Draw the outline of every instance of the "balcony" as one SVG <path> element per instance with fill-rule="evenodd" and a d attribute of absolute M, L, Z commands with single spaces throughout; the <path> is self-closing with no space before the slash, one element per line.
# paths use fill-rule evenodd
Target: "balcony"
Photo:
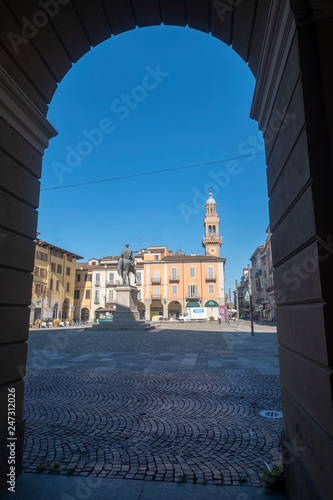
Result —
<path fill-rule="evenodd" d="M 109 307 L 117 305 L 115 303 L 115 301 L 107 300 L 105 303 L 105 307 Z"/>
<path fill-rule="evenodd" d="M 213 276 L 206 276 L 205 279 L 206 282 L 216 282 L 216 278 L 217 280 L 216 276 L 212 275 Z"/>
<path fill-rule="evenodd" d="M 161 285 L 161 278 L 151 278 L 151 283 L 154 285 Z"/>
<path fill-rule="evenodd" d="M 94 286 L 100 286 L 100 281 L 95 281 L 94 284 Z"/>
<path fill-rule="evenodd" d="M 107 287 L 111 286 L 115 286 L 117 284 L 113 281 L 107 281 L 106 285 Z"/>
<path fill-rule="evenodd" d="M 200 301 L 201 299 L 202 298 L 197 295 L 192 295 L 194 296 L 187 296 L 185 297 L 186 301 Z"/>
<path fill-rule="evenodd" d="M 274 286 L 268 286 L 270 287 L 266 287 L 266 290 L 269 295 L 271 293 L 274 292 Z"/>
<path fill-rule="evenodd" d="M 100 304 L 100 299 L 94 299 L 94 304 Z"/>
<path fill-rule="evenodd" d="M 178 276 L 170 276 L 169 278 L 169 282 L 172 283 L 179 283 L 180 279 Z"/>
<path fill-rule="evenodd" d="M 151 295 L 151 300 L 157 300 L 161 301 L 162 297 L 161 295 L 157 295 L 153 294 L 155 295 Z"/>

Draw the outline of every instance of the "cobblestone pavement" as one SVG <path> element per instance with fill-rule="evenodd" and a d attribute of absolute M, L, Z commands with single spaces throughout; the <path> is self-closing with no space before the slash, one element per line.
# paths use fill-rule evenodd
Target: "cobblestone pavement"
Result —
<path fill-rule="evenodd" d="M 279 375 L 278 345 L 275 333 L 258 332 L 253 338 L 249 333 L 232 330 L 224 331 L 218 329 L 211 331 L 204 330 L 215 325 L 195 325 L 196 330 L 193 330 L 193 325 L 184 325 L 179 329 L 158 330 L 151 332 L 89 332 L 78 329 L 58 330 L 41 330 L 30 332 L 27 367 L 34 369 L 63 369 L 82 368 L 98 370 L 125 370 L 163 372 L 177 372 Z"/>
<path fill-rule="evenodd" d="M 25 472 L 72 474 L 87 476 L 232 485 L 259 485 L 264 464 L 280 463 L 279 440 L 282 427 L 282 418 L 265 418 L 258 413 L 262 410 L 281 410 L 279 378 L 274 365 L 267 375 L 267 363 L 276 361 L 276 339 L 273 335 L 251 338 L 246 333 L 173 331 L 133 334 L 101 332 L 94 334 L 77 332 L 33 332 L 29 341 L 29 357 L 25 404 L 26 431 L 24 461 Z M 143 361 L 140 368 L 132 361 L 140 355 Z M 116 356 L 126 356 L 125 349 L 128 357 L 116 365 Z M 64 367 L 59 366 L 60 356 Z M 211 363 L 218 358 L 220 363 Z M 200 356 L 206 356 L 204 363 Z M 175 363 L 175 355 L 180 357 Z"/>

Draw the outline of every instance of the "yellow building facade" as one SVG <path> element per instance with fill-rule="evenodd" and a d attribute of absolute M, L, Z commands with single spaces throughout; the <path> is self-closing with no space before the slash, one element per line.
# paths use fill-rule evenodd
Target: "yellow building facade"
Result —
<path fill-rule="evenodd" d="M 91 311 L 92 289 L 92 267 L 89 263 L 85 262 L 86 263 L 77 263 L 76 266 L 75 280 L 74 301 L 75 312 L 74 316 L 76 321 L 81 321 L 85 322 L 89 321 Z"/>
<path fill-rule="evenodd" d="M 82 259 L 82 257 L 71 252 L 37 238 L 36 240 L 35 261 L 33 279 L 32 297 L 30 319 L 30 324 L 32 324 L 38 319 L 66 319 L 74 317 L 74 294 L 76 263 L 77 259 Z"/>

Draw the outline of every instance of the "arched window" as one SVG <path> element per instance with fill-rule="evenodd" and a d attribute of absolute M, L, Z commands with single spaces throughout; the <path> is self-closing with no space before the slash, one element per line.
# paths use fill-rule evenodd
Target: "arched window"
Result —
<path fill-rule="evenodd" d="M 212 228 L 211 225 L 209 225 L 208 230 L 209 234 L 210 233 L 212 232 Z"/>
<path fill-rule="evenodd" d="M 213 229 L 213 231 L 211 232 L 216 233 L 216 227 L 214 224 Z"/>

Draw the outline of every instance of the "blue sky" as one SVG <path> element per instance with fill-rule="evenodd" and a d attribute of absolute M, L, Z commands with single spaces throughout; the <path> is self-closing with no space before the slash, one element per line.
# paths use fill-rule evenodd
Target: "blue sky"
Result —
<path fill-rule="evenodd" d="M 48 118 L 60 134 L 51 141 L 44 157 L 38 230 L 43 239 L 88 258 L 119 254 L 126 241 L 134 249 L 155 245 L 165 245 L 174 252 L 180 248 L 186 253 L 202 254 L 203 221 L 205 212 L 204 204 L 211 183 L 217 204 L 223 243 L 220 254 L 226 258 L 226 288 L 233 287 L 256 247 L 264 242 L 268 223 L 268 207 L 265 155 L 207 165 L 64 189 L 46 190 L 50 188 L 216 161 L 256 153 L 263 153 L 263 142 L 256 123 L 249 116 L 255 81 L 248 67 L 232 49 L 211 36 L 188 28 L 160 26 L 135 30 L 112 38 L 93 49 L 74 65 L 61 83 L 51 103 Z"/>

